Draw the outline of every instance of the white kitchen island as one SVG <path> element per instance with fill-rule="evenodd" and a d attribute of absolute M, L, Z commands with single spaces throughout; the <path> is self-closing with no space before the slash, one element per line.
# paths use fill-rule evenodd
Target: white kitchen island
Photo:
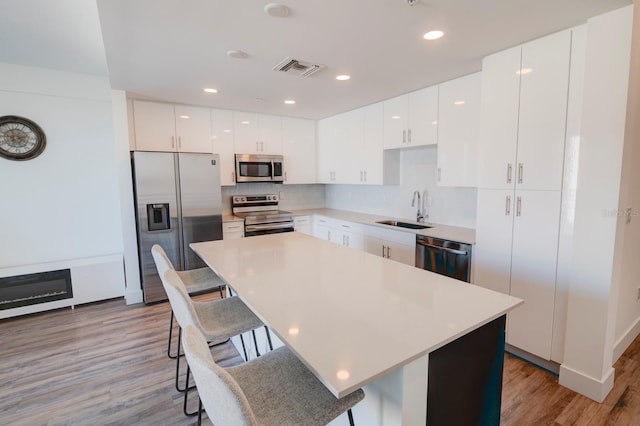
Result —
<path fill-rule="evenodd" d="M 445 416 L 456 424 L 481 421 L 493 425 L 499 418 L 504 342 L 505 313 L 523 302 L 519 299 L 302 234 L 294 232 L 233 240 L 224 240 L 191 244 L 192 249 L 215 271 L 228 282 L 237 294 L 256 314 L 315 374 L 337 398 L 365 386 L 366 398 L 354 411 L 357 424 L 392 424 L 413 425 L 438 424 Z"/>

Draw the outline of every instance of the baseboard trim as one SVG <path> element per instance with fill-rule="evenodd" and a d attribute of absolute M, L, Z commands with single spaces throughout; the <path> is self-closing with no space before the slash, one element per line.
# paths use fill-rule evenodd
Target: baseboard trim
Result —
<path fill-rule="evenodd" d="M 142 290 L 131 290 L 127 289 L 125 293 L 125 301 L 127 305 L 135 304 L 139 303 L 143 303 L 143 294 Z"/>
<path fill-rule="evenodd" d="M 637 318 L 636 320 L 614 344 L 613 353 L 613 363 L 615 363 L 631 344 L 640 333 L 640 318 Z"/>
<path fill-rule="evenodd" d="M 580 372 L 562 364 L 560 367 L 559 384 L 577 392 L 599 403 L 603 401 L 613 387 L 615 374 L 615 371 L 612 367 L 601 379 L 597 379 Z"/>

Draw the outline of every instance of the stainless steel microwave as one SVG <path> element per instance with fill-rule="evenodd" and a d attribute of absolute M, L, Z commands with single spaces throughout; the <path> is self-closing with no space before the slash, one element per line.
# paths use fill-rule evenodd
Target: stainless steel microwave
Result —
<path fill-rule="evenodd" d="M 283 155 L 264 155 L 242 154 L 235 154 L 235 160 L 236 182 L 282 182 L 284 170 L 283 163 Z"/>

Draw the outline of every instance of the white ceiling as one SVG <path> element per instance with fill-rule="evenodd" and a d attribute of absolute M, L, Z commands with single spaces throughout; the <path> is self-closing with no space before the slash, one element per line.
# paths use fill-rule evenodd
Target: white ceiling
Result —
<path fill-rule="evenodd" d="M 97 9 L 94 0 L 2 0 L 0 19 L 0 62 L 5 62 L 104 75 L 108 72 L 113 88 L 127 90 L 131 96 L 215 107 L 253 111 L 318 119 L 480 70 L 482 56 L 584 22 L 586 18 L 630 4 L 633 0 L 421 0 L 413 7 L 403 0 L 281 0 L 291 10 L 287 18 L 269 17 L 262 9 L 270 0 L 98 0 Z M 271 70 L 273 66 L 287 56 L 324 65 L 323 69 L 307 79 Z M 420 37 L 431 28 L 447 32 L 441 40 L 429 43 Z M 246 59 L 231 59 L 224 54 L 229 48 L 243 50 L 250 56 Z M 349 82 L 337 82 L 334 77 L 339 73 L 350 73 L 353 77 Z M 201 90 L 205 87 L 216 87 L 220 93 L 210 96 Z M 293 107 L 282 104 L 287 97 L 297 100 Z"/>

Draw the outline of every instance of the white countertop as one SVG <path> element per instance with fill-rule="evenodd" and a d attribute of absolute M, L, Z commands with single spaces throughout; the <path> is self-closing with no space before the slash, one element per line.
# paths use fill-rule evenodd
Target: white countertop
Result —
<path fill-rule="evenodd" d="M 341 246 L 299 233 L 284 233 L 249 238 L 196 243 L 190 245 L 207 264 L 230 284 L 241 298 L 316 375 L 336 397 L 341 397 L 497 318 L 521 303 L 519 299 L 366 253 Z"/>

